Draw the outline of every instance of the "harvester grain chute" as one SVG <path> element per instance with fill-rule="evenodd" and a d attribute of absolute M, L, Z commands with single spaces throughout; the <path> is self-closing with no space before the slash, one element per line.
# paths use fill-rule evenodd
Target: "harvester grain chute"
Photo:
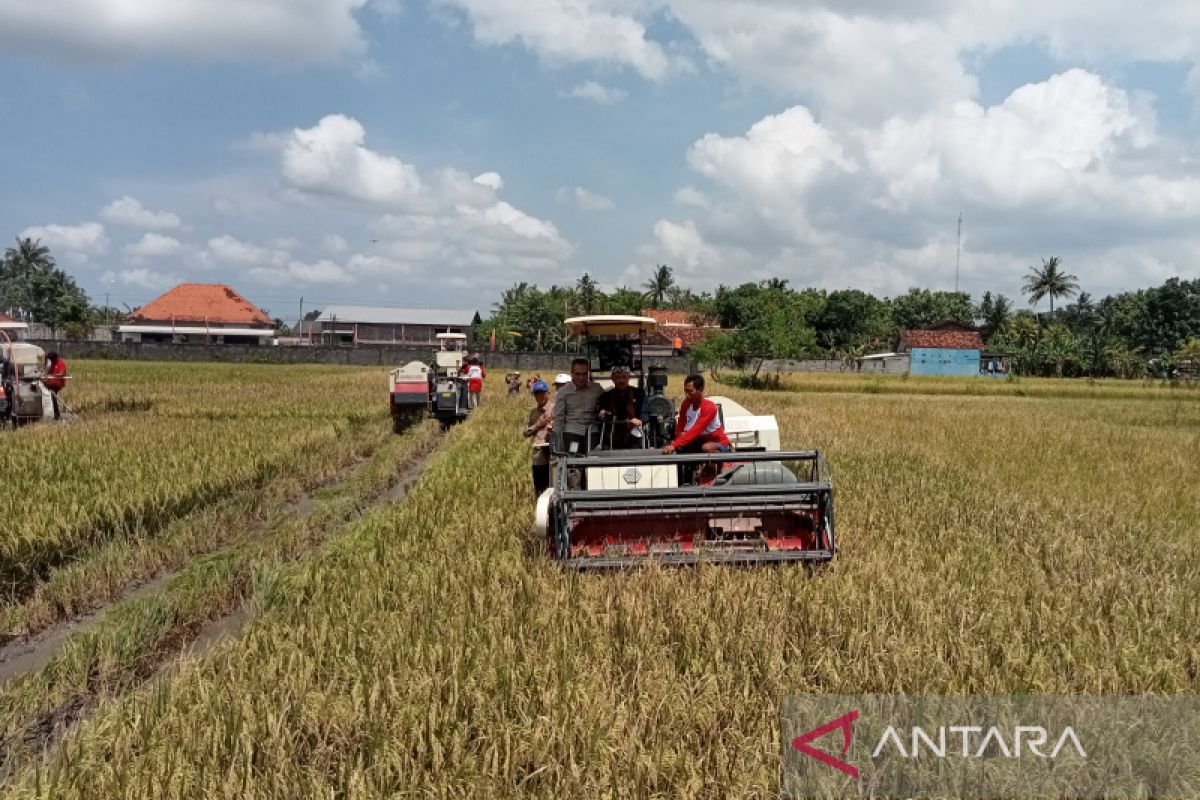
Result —
<path fill-rule="evenodd" d="M 775 416 L 754 414 L 729 398 L 713 395 L 733 453 L 661 453 L 661 448 L 675 437 L 675 405 L 666 394 L 666 369 L 643 364 L 643 339 L 657 329 L 651 317 L 593 316 L 567 319 L 568 332 L 584 337 L 593 373 L 625 365 L 646 390 L 647 423 L 631 448 L 613 449 L 610 427 L 628 422 L 597 422 L 575 453 L 556 451 L 552 467 L 552 485 L 538 498 L 536 516 L 539 533 L 545 535 L 551 555 L 566 566 L 582 570 L 630 566 L 651 561 L 673 566 L 700 562 L 750 564 L 802 562 L 814 565 L 830 561 L 836 552 L 832 476 L 819 450 L 782 451 Z"/>
<path fill-rule="evenodd" d="M 436 338 L 439 346 L 434 355 L 432 368 L 423 361 L 414 361 L 391 371 L 389 375 L 389 400 L 394 432 L 401 433 L 416 421 L 427 415 L 447 426 L 464 419 L 469 414 L 468 381 L 461 373 L 465 358 L 466 335 L 459 333 L 437 333 Z"/>

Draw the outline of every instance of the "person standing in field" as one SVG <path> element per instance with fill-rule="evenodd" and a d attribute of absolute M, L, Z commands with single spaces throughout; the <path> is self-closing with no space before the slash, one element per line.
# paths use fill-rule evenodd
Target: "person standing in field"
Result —
<path fill-rule="evenodd" d="M 68 375 L 66 362 L 54 351 L 47 353 L 45 370 L 42 381 L 43 385 L 50 391 L 53 408 L 54 419 L 61 419 L 60 407 L 58 397 L 59 392 L 65 387 Z"/>
<path fill-rule="evenodd" d="M 477 357 L 472 356 L 469 360 L 465 370 L 465 373 L 468 380 L 468 407 L 471 409 L 477 408 L 480 401 L 483 385 L 483 381 L 486 377 L 486 372 Z"/>
<path fill-rule="evenodd" d="M 550 485 L 550 449 L 549 438 L 553 428 L 553 409 L 549 401 L 549 388 L 544 381 L 538 380 L 531 385 L 531 392 L 535 400 L 535 406 L 530 410 L 523 434 L 526 438 L 532 438 L 532 474 L 535 496 L 540 496 Z"/>
<path fill-rule="evenodd" d="M 596 407 L 604 388 L 590 379 L 590 366 L 586 357 L 572 360 L 570 375 L 571 382 L 560 389 L 556 398 L 553 415 L 553 429 L 558 440 L 558 449 L 562 452 L 585 452 L 589 426 L 596 422 Z"/>
<path fill-rule="evenodd" d="M 681 407 L 674 440 L 662 449 L 662 453 L 668 455 L 675 452 L 688 453 L 732 453 L 732 448 L 721 423 L 716 405 L 704 395 L 705 381 L 702 375 L 688 375 L 684 383 L 685 401 Z"/>

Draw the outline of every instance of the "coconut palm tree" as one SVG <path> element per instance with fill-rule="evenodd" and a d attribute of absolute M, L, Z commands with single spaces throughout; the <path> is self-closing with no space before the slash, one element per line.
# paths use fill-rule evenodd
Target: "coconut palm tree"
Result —
<path fill-rule="evenodd" d="M 1078 277 L 1060 270 L 1060 261 L 1056 256 L 1048 259 L 1043 259 L 1042 267 L 1030 267 L 1030 272 L 1026 277 L 1023 290 L 1029 297 L 1030 304 L 1035 305 L 1044 297 L 1050 297 L 1050 314 L 1054 313 L 1054 302 L 1057 297 L 1073 297 L 1079 290 Z"/>
<path fill-rule="evenodd" d="M 590 315 L 596 313 L 602 301 L 602 295 L 596 282 L 589 274 L 585 273 L 577 282 L 575 289 L 578 310 L 585 315 Z"/>
<path fill-rule="evenodd" d="M 645 297 L 648 304 L 655 308 L 661 307 L 675 285 L 672 269 L 666 265 L 658 265 L 651 279 L 643 285 L 646 290 Z"/>

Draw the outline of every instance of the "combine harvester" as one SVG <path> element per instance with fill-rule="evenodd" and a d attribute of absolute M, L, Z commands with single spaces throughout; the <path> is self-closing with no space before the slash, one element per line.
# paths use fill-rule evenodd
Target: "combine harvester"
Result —
<path fill-rule="evenodd" d="M 54 420 L 54 414 L 50 391 L 43 383 L 46 360 L 45 350 L 30 343 L 9 341 L 0 346 L 0 373 L 3 389 L 0 399 L 0 425 L 16 428 L 33 422 Z"/>
<path fill-rule="evenodd" d="M 565 321 L 570 334 L 585 337 L 589 362 L 594 375 L 605 374 L 614 366 L 629 366 L 637 384 L 646 388 L 649 422 L 635 449 L 611 449 L 612 425 L 629 425 L 628 421 L 597 422 L 589 432 L 583 453 L 556 453 L 552 467 L 553 484 L 537 500 L 536 523 L 554 557 L 568 567 L 584 570 L 630 566 L 652 561 L 667 565 L 686 565 L 698 562 L 748 564 L 799 562 L 814 565 L 830 561 L 836 552 L 832 479 L 822 455 L 816 450 L 782 451 L 775 416 L 754 414 L 727 397 L 709 397 L 717 406 L 734 453 L 662 455 L 661 448 L 675 437 L 676 406 L 666 395 L 667 375 L 664 367 L 643 367 L 642 339 L 656 330 L 655 319 L 635 316 L 587 316 Z"/>
<path fill-rule="evenodd" d="M 467 336 L 459 333 L 438 333 L 439 350 L 434 354 L 435 370 L 422 361 L 413 361 L 389 372 L 389 400 L 394 433 L 402 433 L 414 423 L 426 415 L 439 421 L 445 428 L 464 419 L 469 414 L 467 379 L 460 374 L 464 361 Z"/>

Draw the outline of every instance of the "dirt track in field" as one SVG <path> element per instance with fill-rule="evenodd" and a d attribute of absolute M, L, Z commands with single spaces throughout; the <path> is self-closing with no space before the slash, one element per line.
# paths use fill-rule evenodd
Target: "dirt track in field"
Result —
<path fill-rule="evenodd" d="M 200 554 L 178 568 L 131 585 L 118 597 L 96 609 L 56 624 L 36 634 L 0 646 L 0 685 L 46 667 L 61 651 L 72 635 L 85 632 L 97 626 L 108 611 L 122 603 L 152 596 L 185 570 Z M 237 636 L 254 615 L 244 599 L 235 609 L 210 621 L 193 631 L 182 631 L 179 637 L 159 648 L 155 656 L 140 663 L 135 673 L 141 677 L 126 691 L 132 691 L 166 678 L 181 659 L 197 659 L 204 656 L 220 643 Z M 78 723 L 94 710 L 101 698 L 94 690 L 79 695 L 30 724 L 20 733 L 0 742 L 0 787 L 4 786 L 21 766 L 19 759 L 13 759 L 14 750 L 37 757 L 56 744 Z M 334 534 L 379 507 L 403 500 L 421 476 L 430 458 L 437 453 L 444 439 L 439 439 L 432 447 L 420 454 L 399 473 L 388 488 L 357 508 L 354 515 L 329 534 Z M 365 459 L 289 502 L 284 508 L 292 517 L 306 517 L 319 506 L 313 496 L 315 492 L 345 483 L 369 459 Z M 302 559 L 314 551 L 315 546 L 295 556 L 294 561 Z M 264 523 L 259 534 L 268 529 Z"/>

